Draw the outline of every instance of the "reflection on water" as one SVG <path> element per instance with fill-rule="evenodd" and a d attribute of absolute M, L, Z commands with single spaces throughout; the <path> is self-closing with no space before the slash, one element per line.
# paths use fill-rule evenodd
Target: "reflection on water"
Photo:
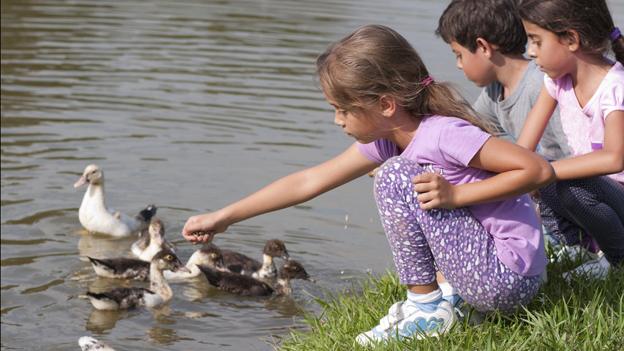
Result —
<path fill-rule="evenodd" d="M 102 310 L 92 309 L 91 313 L 90 313 L 86 322 L 85 329 L 96 334 L 101 334 L 114 328 L 118 320 L 124 318 L 128 315 L 128 311 L 106 311 Z"/>

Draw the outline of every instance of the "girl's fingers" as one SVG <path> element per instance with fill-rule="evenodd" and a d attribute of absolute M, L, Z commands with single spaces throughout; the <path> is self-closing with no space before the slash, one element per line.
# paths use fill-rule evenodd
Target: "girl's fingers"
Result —
<path fill-rule="evenodd" d="M 413 190 L 418 193 L 425 193 L 435 188 L 435 184 L 433 183 L 427 182 L 429 183 L 420 183 L 416 184 L 413 186 Z"/>
<path fill-rule="evenodd" d="M 423 202 L 419 202 L 419 207 L 423 210 L 427 210 L 434 209 L 439 207 L 440 203 L 439 199 L 431 199 L 433 200 Z"/>
<path fill-rule="evenodd" d="M 416 184 L 419 183 L 425 183 L 430 182 L 436 178 L 439 175 L 435 173 L 423 173 L 416 176 L 412 179 L 412 183 Z"/>
<path fill-rule="evenodd" d="M 420 203 L 425 203 L 430 201 L 436 198 L 437 194 L 432 192 L 425 192 L 423 193 L 419 193 L 417 197 L 417 199 L 419 202 Z"/>

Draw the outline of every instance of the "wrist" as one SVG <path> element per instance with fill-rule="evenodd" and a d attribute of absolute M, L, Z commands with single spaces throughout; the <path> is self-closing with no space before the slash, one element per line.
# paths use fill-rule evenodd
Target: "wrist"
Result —
<path fill-rule="evenodd" d="M 216 218 L 218 223 L 221 223 L 227 227 L 228 226 L 236 222 L 234 214 L 234 212 L 228 207 L 221 209 L 216 212 Z"/>

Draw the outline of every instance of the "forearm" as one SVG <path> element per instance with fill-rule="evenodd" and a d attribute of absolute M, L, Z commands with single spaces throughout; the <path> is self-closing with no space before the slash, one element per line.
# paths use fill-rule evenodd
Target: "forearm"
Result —
<path fill-rule="evenodd" d="M 554 180 L 552 170 L 543 170 L 537 167 L 534 169 L 525 169 L 513 170 L 497 174 L 484 180 L 476 182 L 464 184 L 456 186 L 456 192 L 455 201 L 456 207 L 461 207 L 473 205 L 481 203 L 495 201 L 527 193 L 543 186 Z"/>
<path fill-rule="evenodd" d="M 622 164 L 622 156 L 616 153 L 603 150 L 599 150 L 587 154 L 571 158 L 556 161 L 552 163 L 556 176 L 556 180 L 563 180 L 583 178 L 611 174 L 621 172 L 624 167 Z"/>
<path fill-rule="evenodd" d="M 352 145 L 346 151 L 334 158 L 321 164 L 287 176 L 272 183 L 253 194 L 220 210 L 218 214 L 230 224 L 238 222 L 258 215 L 292 206 L 304 202 L 350 181 L 365 174 L 374 169 L 376 165 L 361 155 L 356 146 Z"/>
<path fill-rule="evenodd" d="M 307 171 L 301 171 L 287 176 L 276 181 L 270 184 L 258 191 L 220 210 L 220 214 L 231 224 L 262 214 L 292 206 L 306 201 L 318 195 L 322 192 L 320 187 L 312 185 Z"/>
<path fill-rule="evenodd" d="M 521 146 L 534 152 L 556 107 L 557 103 L 553 98 L 549 96 L 544 87 L 542 90 L 535 105 L 529 113 L 516 143 Z"/>

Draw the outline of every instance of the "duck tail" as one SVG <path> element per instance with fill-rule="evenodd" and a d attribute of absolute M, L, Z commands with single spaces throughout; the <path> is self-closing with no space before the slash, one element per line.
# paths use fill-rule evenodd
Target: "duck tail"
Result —
<path fill-rule="evenodd" d="M 92 264 L 99 266 L 102 265 L 102 262 L 98 259 L 88 256 L 86 256 Z"/>
<path fill-rule="evenodd" d="M 86 292 L 86 296 L 99 300 L 104 299 L 109 299 L 107 295 L 102 293 L 96 293 L 88 291 Z"/>
<path fill-rule="evenodd" d="M 145 223 L 149 223 L 152 218 L 153 217 L 154 217 L 157 211 L 157 207 L 155 205 L 151 204 L 141 211 L 138 213 L 137 218 L 141 221 Z"/>

